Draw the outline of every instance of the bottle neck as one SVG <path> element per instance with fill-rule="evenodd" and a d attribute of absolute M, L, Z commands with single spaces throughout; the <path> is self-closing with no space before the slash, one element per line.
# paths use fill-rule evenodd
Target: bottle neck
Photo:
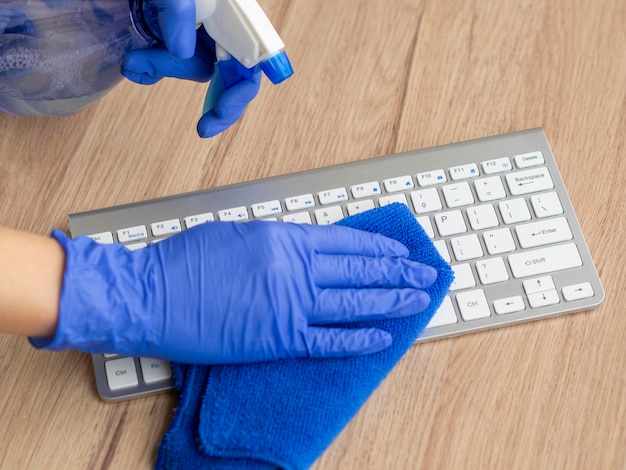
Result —
<path fill-rule="evenodd" d="M 158 11 L 152 2 L 144 0 L 129 0 L 129 6 L 131 18 L 133 24 L 138 33 L 142 35 L 146 40 L 151 41 L 163 42 L 163 37 L 158 22 Z"/>

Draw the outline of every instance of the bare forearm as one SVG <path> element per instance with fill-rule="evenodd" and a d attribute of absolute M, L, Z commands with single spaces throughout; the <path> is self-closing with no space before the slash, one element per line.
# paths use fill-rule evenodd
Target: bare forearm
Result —
<path fill-rule="evenodd" d="M 6 228 L 0 226 L 0 333 L 7 333 L 38 337 L 50 337 L 54 335 L 58 319 L 59 300 L 63 277 L 65 253 L 58 243 L 49 237 L 41 236 Z"/>

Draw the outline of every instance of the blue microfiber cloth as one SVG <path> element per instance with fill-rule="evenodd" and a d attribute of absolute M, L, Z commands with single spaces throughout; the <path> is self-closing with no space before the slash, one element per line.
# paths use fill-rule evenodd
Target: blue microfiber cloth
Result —
<path fill-rule="evenodd" d="M 409 248 L 411 259 L 433 266 L 438 270 L 438 280 L 428 291 L 432 301 L 426 311 L 412 317 L 372 322 L 367 324 L 390 331 L 394 343 L 385 350 L 371 355 L 339 359 L 300 359 L 239 365 L 218 366 L 172 365 L 179 398 L 179 405 L 169 429 L 161 442 L 156 467 L 160 469 L 304 469 L 310 467 L 352 418 L 412 344 L 428 323 L 443 300 L 453 279 L 452 269 L 441 257 L 407 206 L 396 203 L 343 219 L 338 224 L 381 234 L 399 240 Z"/>

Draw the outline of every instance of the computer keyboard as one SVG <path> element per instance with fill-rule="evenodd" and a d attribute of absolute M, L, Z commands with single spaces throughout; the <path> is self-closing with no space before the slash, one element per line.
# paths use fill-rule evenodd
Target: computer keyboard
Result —
<path fill-rule="evenodd" d="M 217 220 L 242 222 L 259 219 L 298 223 L 330 224 L 346 216 L 395 202 L 408 205 L 441 254 L 453 267 L 455 279 L 448 296 L 417 342 L 453 336 L 592 308 L 603 302 L 604 292 L 543 129 L 525 131 L 381 157 L 196 192 L 70 215 L 69 220 L 72 237 L 87 235 L 102 243 L 123 243 L 131 249 L 139 249 L 198 224 Z M 93 354 L 93 361 L 98 391 L 103 400 L 114 401 L 156 393 L 173 387 L 169 363 L 156 359 Z"/>

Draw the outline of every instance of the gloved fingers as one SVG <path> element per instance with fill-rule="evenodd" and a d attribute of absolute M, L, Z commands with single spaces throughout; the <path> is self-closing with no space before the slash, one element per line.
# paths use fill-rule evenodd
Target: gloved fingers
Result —
<path fill-rule="evenodd" d="M 194 55 L 196 43 L 196 9 L 194 0 L 152 0 L 158 12 L 158 22 L 164 42 L 168 50 L 175 56 L 182 59 L 187 59 Z"/>
<path fill-rule="evenodd" d="M 352 329 L 313 327 L 309 327 L 306 332 L 306 340 L 309 358 L 334 358 L 365 355 L 375 353 L 385 349 L 391 345 L 392 341 L 391 335 L 386 331 L 374 328 Z"/>
<path fill-rule="evenodd" d="M 259 69 L 250 79 L 246 79 L 226 89 L 218 99 L 214 109 L 204 114 L 200 119 L 197 125 L 197 131 L 200 136 L 204 138 L 212 137 L 224 131 L 238 120 L 244 112 L 246 107 L 256 96 L 259 90 L 262 76 Z"/>
<path fill-rule="evenodd" d="M 10 3 L 6 4 L 0 4 L 0 34 L 14 34 L 31 36 L 35 37 L 37 33 L 35 26 L 36 23 L 31 20 L 25 13 L 17 9 L 9 8 Z"/>
<path fill-rule="evenodd" d="M 406 258 L 409 254 L 408 249 L 400 242 L 376 233 L 372 233 L 348 227 L 335 225 L 322 226 L 306 225 L 301 225 L 302 229 L 310 231 L 310 235 L 317 246 L 318 252 L 328 254 L 348 254 L 378 257 L 383 256 L 401 257 Z"/>
<path fill-rule="evenodd" d="M 131 81 L 141 85 L 151 85 L 155 84 L 160 81 L 164 77 L 158 76 L 153 76 L 143 73 L 139 73 L 123 68 L 122 67 L 121 73 L 125 77 Z"/>
<path fill-rule="evenodd" d="M 307 320 L 310 325 L 318 325 L 349 322 L 370 321 L 399 318 L 416 314 L 426 309 L 430 302 L 430 297 L 425 291 L 411 288 L 393 289 L 376 288 L 354 289 L 343 289 L 322 289 L 318 294 L 314 312 L 308 315 Z"/>
<path fill-rule="evenodd" d="M 204 114 L 197 123 L 197 132 L 200 137 L 205 138 L 214 137 L 227 129 L 235 123 L 240 118 L 243 113 L 244 109 L 241 109 L 228 116 L 224 117 L 218 115 L 214 109 Z"/>
<path fill-rule="evenodd" d="M 321 254 L 313 257 L 313 269 L 315 284 L 321 288 L 338 287 L 371 288 L 401 288 L 408 287 L 422 289 L 429 287 L 434 283 L 437 277 L 437 271 L 433 268 L 421 263 L 398 257 L 374 257 L 350 255 L 325 255 Z"/>
<path fill-rule="evenodd" d="M 131 51 L 124 56 L 122 64 L 122 74 L 130 80 L 140 84 L 152 84 L 165 77 L 170 77 L 201 82 L 205 82 L 211 79 L 214 68 L 213 63 L 208 63 L 200 54 L 185 60 L 177 58 L 164 49 L 154 49 L 148 49 Z"/>
<path fill-rule="evenodd" d="M 256 96 L 259 90 L 262 76 L 263 75 L 259 67 L 250 78 L 246 78 L 225 90 L 222 95 L 218 98 L 215 109 L 218 116 L 225 117 L 244 109 Z"/>

